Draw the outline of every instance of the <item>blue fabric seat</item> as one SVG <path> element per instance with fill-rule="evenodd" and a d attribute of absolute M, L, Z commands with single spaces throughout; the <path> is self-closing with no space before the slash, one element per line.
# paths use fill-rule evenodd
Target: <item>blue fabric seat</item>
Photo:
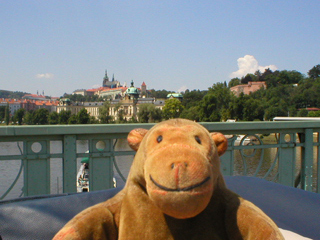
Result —
<path fill-rule="evenodd" d="M 117 188 L 107 190 L 75 194 L 66 194 L 21 198 L 8 201 L 0 201 L 0 234 L 3 240 L 11 240 L 27 239 L 38 240 L 51 239 L 60 228 L 75 215 L 84 209 L 97 203 L 107 200 L 116 194 L 121 189 Z M 268 214 L 280 227 L 313 239 L 320 239 L 320 194 L 312 193 L 266 181 L 261 179 L 250 177 L 225 177 L 228 187 L 246 199 L 251 201 Z"/>

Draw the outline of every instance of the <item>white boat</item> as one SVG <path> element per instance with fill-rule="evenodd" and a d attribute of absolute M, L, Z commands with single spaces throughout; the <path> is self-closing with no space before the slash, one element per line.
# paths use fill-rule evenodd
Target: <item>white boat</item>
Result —
<path fill-rule="evenodd" d="M 242 141 L 242 144 L 246 145 L 251 142 L 251 139 L 249 138 L 245 135 L 238 135 L 236 140 L 234 141 L 238 144 L 240 144 Z"/>
<path fill-rule="evenodd" d="M 88 163 L 82 163 L 79 169 L 77 176 L 77 192 L 89 192 L 89 168 Z"/>
<path fill-rule="evenodd" d="M 81 165 L 77 174 L 77 192 L 89 192 L 89 159 L 90 158 L 86 157 L 81 160 Z M 116 185 L 116 180 L 113 176 L 113 187 L 115 188 L 117 184 Z"/>

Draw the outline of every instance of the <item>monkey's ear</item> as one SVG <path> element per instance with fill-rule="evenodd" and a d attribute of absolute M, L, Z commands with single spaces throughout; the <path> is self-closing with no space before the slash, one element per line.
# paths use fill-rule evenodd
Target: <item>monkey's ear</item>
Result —
<path fill-rule="evenodd" d="M 228 145 L 228 141 L 226 137 L 221 133 L 217 132 L 212 132 L 214 133 L 210 133 L 211 138 L 212 138 L 216 145 L 218 153 L 219 156 L 223 155 L 227 149 Z"/>
<path fill-rule="evenodd" d="M 142 140 L 148 131 L 147 129 L 139 128 L 131 130 L 129 134 L 128 135 L 127 140 L 130 147 L 135 151 L 137 151 Z"/>

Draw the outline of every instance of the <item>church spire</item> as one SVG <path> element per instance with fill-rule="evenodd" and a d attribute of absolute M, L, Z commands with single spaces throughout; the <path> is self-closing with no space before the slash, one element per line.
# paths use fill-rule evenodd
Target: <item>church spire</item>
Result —
<path fill-rule="evenodd" d="M 113 75 L 112 80 L 113 83 L 115 81 L 114 77 L 114 73 Z"/>
<path fill-rule="evenodd" d="M 107 84 L 105 83 L 109 82 L 108 73 L 107 75 L 107 70 L 105 70 L 105 77 L 104 75 L 102 86 L 105 87 L 106 87 Z"/>
<path fill-rule="evenodd" d="M 109 81 L 108 74 L 107 75 L 107 70 L 105 70 L 105 75 L 104 79 L 108 81 Z"/>

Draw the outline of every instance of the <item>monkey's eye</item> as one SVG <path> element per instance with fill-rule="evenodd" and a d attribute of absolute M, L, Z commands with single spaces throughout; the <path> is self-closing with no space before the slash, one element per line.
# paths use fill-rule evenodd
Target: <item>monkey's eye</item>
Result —
<path fill-rule="evenodd" d="M 197 143 L 201 144 L 201 139 L 197 136 L 195 136 L 195 141 L 196 139 Z"/>
<path fill-rule="evenodd" d="M 157 142 L 160 143 L 163 139 L 162 135 L 159 135 L 157 138 Z"/>

